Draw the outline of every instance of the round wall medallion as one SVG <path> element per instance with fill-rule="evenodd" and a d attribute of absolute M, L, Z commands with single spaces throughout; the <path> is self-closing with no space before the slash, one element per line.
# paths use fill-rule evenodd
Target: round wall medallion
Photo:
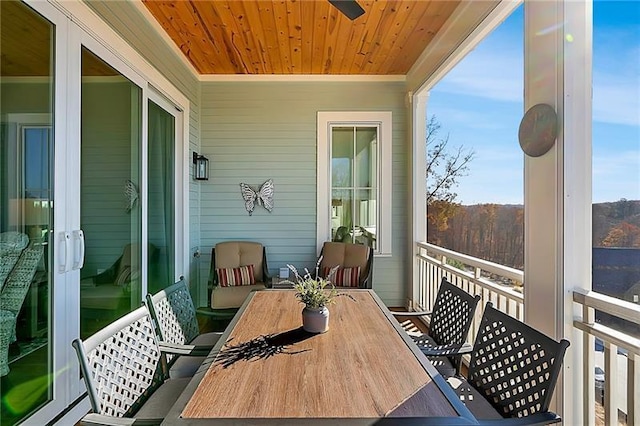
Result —
<path fill-rule="evenodd" d="M 532 157 L 537 157 L 543 155 L 552 147 L 555 142 L 557 134 L 557 116 L 553 107 L 547 104 L 538 104 L 533 106 L 524 114 L 519 127 L 518 137 L 520 146 L 524 153 Z"/>

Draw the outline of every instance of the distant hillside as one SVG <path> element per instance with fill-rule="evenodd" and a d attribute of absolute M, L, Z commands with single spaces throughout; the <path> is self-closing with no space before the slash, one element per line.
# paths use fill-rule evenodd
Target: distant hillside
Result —
<path fill-rule="evenodd" d="M 434 203 L 428 207 L 428 242 L 448 248 L 452 250 L 520 269 L 524 268 L 524 210 L 522 205 L 483 204 L 466 206 Z M 619 201 L 594 204 L 592 212 L 593 222 L 593 247 L 640 247 L 640 200 L 627 200 L 623 199 Z"/>
<path fill-rule="evenodd" d="M 593 228 L 593 247 L 640 247 L 640 200 L 629 200 L 623 199 L 616 202 L 601 203 L 593 204 L 592 212 Z"/>

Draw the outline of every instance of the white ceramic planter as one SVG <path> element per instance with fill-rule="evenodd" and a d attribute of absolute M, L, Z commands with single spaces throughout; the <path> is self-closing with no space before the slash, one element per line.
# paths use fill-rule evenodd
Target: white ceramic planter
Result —
<path fill-rule="evenodd" d="M 328 325 L 329 321 L 329 311 L 326 307 L 318 308 L 309 308 L 305 307 L 302 312 L 303 324 L 303 329 L 308 332 L 313 333 L 323 333 L 327 331 L 329 327 Z"/>

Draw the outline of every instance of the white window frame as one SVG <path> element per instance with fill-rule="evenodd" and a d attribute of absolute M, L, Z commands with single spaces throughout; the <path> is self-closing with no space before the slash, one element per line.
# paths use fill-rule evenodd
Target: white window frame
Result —
<path fill-rule="evenodd" d="M 380 256 L 390 256 L 392 251 L 392 219 L 391 215 L 392 207 L 392 111 L 348 111 L 344 112 L 317 112 L 317 241 L 317 250 L 320 251 L 323 243 L 331 239 L 331 160 L 331 128 L 335 126 L 377 126 L 380 131 L 377 156 L 378 160 L 377 193 L 378 222 L 377 227 L 377 246 L 373 254 Z"/>

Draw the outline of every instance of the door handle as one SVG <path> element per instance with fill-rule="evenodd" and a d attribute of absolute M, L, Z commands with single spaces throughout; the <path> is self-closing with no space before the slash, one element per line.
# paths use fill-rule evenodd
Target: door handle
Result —
<path fill-rule="evenodd" d="M 71 235 L 67 232 L 63 231 L 58 233 L 58 273 L 64 273 L 69 270 L 67 261 L 68 257 L 68 252 L 70 251 Z"/>
<path fill-rule="evenodd" d="M 73 233 L 73 240 L 74 248 L 73 252 L 74 254 L 73 269 L 75 270 L 80 269 L 84 266 L 85 246 L 84 234 L 82 230 L 74 230 Z"/>

